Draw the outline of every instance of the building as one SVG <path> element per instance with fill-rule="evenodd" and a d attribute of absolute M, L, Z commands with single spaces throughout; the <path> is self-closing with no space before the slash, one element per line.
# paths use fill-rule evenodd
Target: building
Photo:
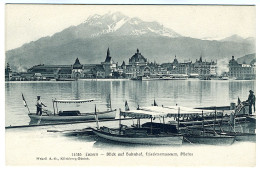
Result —
<path fill-rule="evenodd" d="M 105 77 L 108 78 L 112 77 L 113 76 L 113 72 L 116 72 L 117 70 L 117 64 L 113 61 L 111 56 L 110 55 L 110 51 L 108 47 L 106 58 L 105 61 L 101 63 L 103 66 L 105 73 Z"/>
<path fill-rule="evenodd" d="M 205 61 L 202 61 L 202 57 L 194 63 L 191 62 L 193 61 L 182 62 L 182 63 L 177 60 L 176 56 L 175 54 L 175 58 L 173 62 L 171 63 L 165 63 L 161 64 L 161 67 L 165 69 L 165 74 L 178 74 L 187 75 L 191 77 L 202 76 L 216 76 L 217 72 L 217 63 L 213 61 L 209 62 Z"/>
<path fill-rule="evenodd" d="M 84 78 L 83 70 L 84 70 L 83 66 L 80 62 L 78 58 L 74 61 L 76 62 L 72 65 L 71 76 L 71 78 L 76 79 Z"/>
<path fill-rule="evenodd" d="M 39 64 L 41 65 L 36 65 L 32 67 L 27 70 L 27 73 L 30 73 L 34 75 L 37 73 L 40 73 L 42 76 L 43 77 L 47 79 L 67 78 L 71 78 L 72 74 L 71 69 L 72 71 L 72 65 L 49 65 Z"/>
<path fill-rule="evenodd" d="M 113 77 L 117 72 L 118 74 L 118 68 L 117 63 L 115 63 L 110 55 L 110 51 L 108 47 L 106 58 L 105 61 L 100 64 L 81 64 L 78 58 L 77 57 L 73 65 L 46 65 L 42 64 L 34 66 L 27 70 L 28 75 L 34 75 L 31 77 L 26 77 L 29 79 L 33 79 L 37 78 L 37 80 L 40 79 L 73 79 L 77 80 L 77 79 L 98 78 L 109 78 Z"/>
<path fill-rule="evenodd" d="M 8 62 L 5 69 L 5 81 L 10 81 L 12 78 L 12 71 Z"/>
<path fill-rule="evenodd" d="M 202 55 L 199 60 L 195 60 L 197 61 L 192 65 L 190 72 L 192 73 L 196 73 L 200 75 L 198 76 L 216 76 L 217 74 L 217 63 L 213 61 L 208 62 L 205 60 L 206 61 L 202 61 Z"/>
<path fill-rule="evenodd" d="M 148 65 L 147 59 L 139 52 L 139 49 L 137 49 L 137 52 L 130 58 L 129 59 L 129 65 L 127 65 L 125 66 L 126 70 L 126 72 L 125 72 L 128 78 L 135 78 L 141 76 L 149 76 L 150 74 L 151 69 Z"/>
<path fill-rule="evenodd" d="M 250 63 L 251 64 L 239 64 L 234 58 L 234 56 L 232 56 L 232 58 L 229 62 L 229 76 L 230 78 L 239 79 L 255 79 L 256 77 L 256 68 L 255 61 Z"/>

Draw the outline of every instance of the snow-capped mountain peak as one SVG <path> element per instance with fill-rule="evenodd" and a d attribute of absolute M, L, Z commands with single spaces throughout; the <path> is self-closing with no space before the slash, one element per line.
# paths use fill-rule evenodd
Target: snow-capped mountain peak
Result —
<path fill-rule="evenodd" d="M 119 12 L 114 12 L 116 13 L 108 13 L 104 15 L 99 15 L 95 14 L 95 15 L 89 17 L 84 23 L 84 27 L 93 27 L 91 28 L 87 28 L 88 30 L 91 29 L 89 37 L 95 37 L 103 35 L 111 34 L 120 36 L 125 35 L 137 35 L 158 36 L 164 36 L 173 38 L 182 36 L 170 29 L 164 27 L 157 22 L 147 22 L 135 17 L 136 18 L 131 18 Z"/>

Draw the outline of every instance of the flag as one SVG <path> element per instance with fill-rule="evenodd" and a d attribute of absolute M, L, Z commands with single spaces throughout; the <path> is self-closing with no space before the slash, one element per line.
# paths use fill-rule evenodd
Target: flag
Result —
<path fill-rule="evenodd" d="M 25 100 L 24 95 L 22 93 L 22 97 L 24 104 L 24 106 L 27 107 L 27 104 Z"/>
<path fill-rule="evenodd" d="M 130 110 L 128 104 L 126 100 L 125 102 L 125 111 L 129 111 Z"/>
<path fill-rule="evenodd" d="M 158 106 L 155 100 L 154 98 L 154 106 Z"/>
<path fill-rule="evenodd" d="M 238 114 L 244 107 L 243 103 L 241 102 L 237 105 L 236 110 Z"/>
<path fill-rule="evenodd" d="M 241 102 L 241 101 L 239 97 L 238 98 L 238 106 Z"/>

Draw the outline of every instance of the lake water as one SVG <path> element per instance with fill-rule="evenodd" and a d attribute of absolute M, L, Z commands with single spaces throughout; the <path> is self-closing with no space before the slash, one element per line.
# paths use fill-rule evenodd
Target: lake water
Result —
<path fill-rule="evenodd" d="M 203 81 L 189 79 L 191 80 L 165 81 L 142 81 L 120 80 L 83 80 L 67 82 L 5 82 L 5 100 L 6 104 L 5 121 L 5 126 L 28 125 L 30 121 L 27 108 L 24 107 L 21 94 L 23 93 L 31 112 L 36 112 L 36 96 L 41 96 L 42 102 L 47 105 L 47 109 L 52 111 L 52 99 L 95 99 L 95 103 L 79 104 L 58 104 L 59 110 L 77 110 L 89 112 L 94 112 L 94 104 L 96 104 L 98 110 L 106 110 L 109 105 L 109 95 L 111 95 L 112 108 L 117 110 L 117 117 L 119 108 L 124 109 L 124 104 L 127 99 L 130 109 L 135 109 L 139 106 L 148 106 L 152 104 L 154 100 L 160 105 L 178 105 L 191 107 L 208 106 L 223 106 L 228 105 L 232 102 L 237 102 L 238 96 L 242 101 L 247 99 L 250 90 L 256 91 L 255 81 L 235 81 L 231 80 L 227 81 Z M 159 165 L 165 162 L 169 165 L 179 166 L 182 165 L 192 166 L 201 165 L 238 165 L 251 166 L 255 164 L 255 142 L 237 142 L 230 146 L 197 146 L 186 144 L 182 146 L 139 146 L 115 144 L 98 138 L 94 136 L 69 136 L 59 133 L 51 133 L 46 130 L 56 130 L 79 129 L 89 126 L 94 127 L 96 123 L 82 124 L 51 126 L 16 129 L 6 129 L 6 164 L 26 165 L 29 160 L 29 165 L 59 165 L 61 161 L 39 161 L 35 157 L 43 157 L 54 156 L 59 158 L 64 157 L 69 157 L 72 153 L 77 152 L 84 154 L 88 152 L 100 153 L 98 157 L 89 157 L 91 160 L 77 161 L 77 165 L 100 165 L 100 160 L 104 160 L 107 165 L 113 165 L 113 160 L 120 165 L 130 165 L 133 160 L 140 165 L 147 165 L 146 159 L 149 159 L 151 165 Z M 183 157 L 163 157 L 145 156 L 146 152 L 167 152 L 181 153 L 182 152 L 193 153 L 193 156 Z M 143 156 L 130 157 L 132 161 L 126 156 L 113 158 L 106 155 L 108 151 L 120 152 L 142 152 Z M 63 165 L 75 165 L 75 161 L 65 160 Z M 109 126 L 117 126 L 117 122 L 105 122 L 104 125 Z M 246 157 L 242 162 L 241 157 Z M 209 150 L 206 152 L 201 152 L 204 150 Z"/>
<path fill-rule="evenodd" d="M 109 105 L 109 95 L 111 95 L 112 108 L 123 109 L 126 99 L 130 108 L 131 109 L 135 109 L 139 106 L 148 106 L 152 104 L 154 99 L 155 99 L 158 105 L 173 105 L 177 104 L 183 106 L 193 107 L 206 106 L 221 106 L 230 105 L 231 102 L 237 102 L 238 96 L 242 101 L 247 99 L 250 89 L 255 90 L 255 81 L 208 81 L 190 80 L 168 81 L 141 81 L 119 80 L 99 80 L 95 81 L 89 80 L 80 80 L 78 81 L 56 82 L 55 81 L 43 82 L 5 82 L 6 114 L 6 126 L 22 125 L 29 124 L 30 120 L 28 116 L 27 117 L 28 111 L 23 105 L 22 94 L 23 93 L 27 103 L 31 112 L 36 112 L 36 97 L 40 96 L 43 103 L 47 105 L 47 109 L 53 111 L 52 99 L 93 99 L 97 100 L 94 102 L 99 110 L 106 110 Z M 91 104 L 59 104 L 58 107 L 61 110 L 69 109 L 92 112 L 94 111 L 94 104 L 90 103 Z"/>

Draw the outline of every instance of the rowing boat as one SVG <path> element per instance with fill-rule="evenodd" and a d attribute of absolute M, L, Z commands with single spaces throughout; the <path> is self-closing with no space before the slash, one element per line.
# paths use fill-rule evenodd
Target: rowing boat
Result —
<path fill-rule="evenodd" d="M 100 137 L 113 141 L 125 143 L 139 144 L 154 145 L 181 145 L 183 140 L 183 136 L 180 134 L 166 134 L 162 133 L 158 134 L 149 134 L 146 128 L 129 128 L 124 130 L 120 132 L 120 130 L 118 129 L 110 129 L 106 127 L 103 127 L 99 129 L 93 129 L 94 134 L 95 134 Z"/>
<path fill-rule="evenodd" d="M 57 100 L 58 99 L 52 100 L 53 106 L 53 112 L 48 110 L 43 109 L 43 114 L 38 114 L 30 112 L 29 108 L 27 104 L 23 95 L 22 93 L 22 97 L 27 108 L 29 113 L 28 114 L 32 122 L 37 121 L 62 121 L 60 122 L 67 121 L 78 121 L 93 120 L 95 119 L 95 115 L 98 114 L 100 119 L 115 119 L 116 113 L 116 109 L 112 109 L 111 104 L 111 99 L 109 94 L 109 97 L 110 101 L 108 110 L 96 112 L 96 104 L 95 107 L 95 112 L 92 112 L 82 113 L 78 110 L 70 110 L 62 111 L 58 109 L 58 103 L 84 103 L 94 102 L 94 99 L 87 99 L 81 100 L 83 99 L 69 100 L 65 99 Z"/>
<path fill-rule="evenodd" d="M 183 141 L 183 136 L 176 128 L 176 126 L 174 126 L 176 130 L 175 132 L 168 133 L 164 131 L 163 130 L 162 132 L 160 128 L 156 128 L 153 126 L 141 126 L 140 121 L 141 118 L 147 118 L 151 119 L 151 123 L 153 119 L 156 118 L 163 117 L 167 117 L 167 114 L 158 112 L 153 112 L 142 110 L 122 111 L 120 110 L 119 128 L 111 129 L 113 128 L 103 127 L 99 128 L 98 119 L 99 115 L 96 116 L 97 128 L 92 131 L 98 136 L 105 139 L 117 142 L 136 144 L 157 145 L 181 145 Z M 135 118 L 133 119 L 137 119 L 137 125 L 133 127 L 129 127 L 121 124 L 121 116 Z M 159 124 L 162 125 L 164 124 Z"/>
<path fill-rule="evenodd" d="M 79 121 L 90 120 L 94 120 L 95 118 L 95 114 L 93 113 L 81 113 L 78 111 L 67 111 L 65 112 L 69 112 L 73 113 L 78 112 L 77 116 L 76 114 L 74 114 L 65 116 L 60 114 L 52 114 L 44 115 L 46 114 L 39 116 L 41 115 L 37 115 L 34 113 L 29 113 L 28 115 L 31 119 L 32 120 L 50 121 Z M 102 119 L 114 119 L 116 114 L 116 109 L 114 110 L 105 111 L 101 112 L 97 112 L 98 115 L 99 113 L 99 118 Z"/>

